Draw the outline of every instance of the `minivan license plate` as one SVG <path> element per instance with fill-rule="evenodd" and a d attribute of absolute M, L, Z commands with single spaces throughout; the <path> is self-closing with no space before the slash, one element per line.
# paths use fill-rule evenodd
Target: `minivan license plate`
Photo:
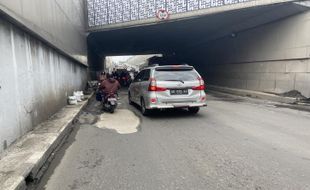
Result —
<path fill-rule="evenodd" d="M 173 95 L 187 95 L 188 93 L 188 89 L 172 89 L 171 91 L 170 89 L 170 94 Z"/>

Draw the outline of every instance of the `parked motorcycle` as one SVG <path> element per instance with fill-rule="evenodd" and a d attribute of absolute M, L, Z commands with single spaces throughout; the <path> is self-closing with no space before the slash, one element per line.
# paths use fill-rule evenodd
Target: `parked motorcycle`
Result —
<path fill-rule="evenodd" d="M 103 105 L 103 109 L 108 112 L 113 113 L 115 112 L 115 108 L 116 109 L 118 104 L 117 99 L 117 95 L 114 93 L 110 93 L 106 95 L 102 98 Z"/>

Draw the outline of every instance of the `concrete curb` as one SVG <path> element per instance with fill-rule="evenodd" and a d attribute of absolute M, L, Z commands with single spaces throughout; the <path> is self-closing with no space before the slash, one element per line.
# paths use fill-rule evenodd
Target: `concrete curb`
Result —
<path fill-rule="evenodd" d="M 76 121 L 76 119 L 80 114 L 84 107 L 87 106 L 92 95 L 90 95 L 87 100 L 80 103 L 76 106 L 67 106 L 58 112 L 45 122 L 34 128 L 34 130 L 25 135 L 10 147 L 0 161 L 0 189 L 11 190 L 23 190 L 27 188 L 26 181 L 38 180 L 43 174 L 46 168 L 45 163 L 53 158 L 55 151 L 61 146 L 72 129 L 73 125 Z"/>
<path fill-rule="evenodd" d="M 309 105 L 293 104 L 287 104 L 285 105 L 277 105 L 277 107 L 288 108 L 297 110 L 301 111 L 305 111 L 310 112 L 310 107 Z"/>
<path fill-rule="evenodd" d="M 277 102 L 283 103 L 290 104 L 296 103 L 296 98 L 285 97 L 274 95 L 276 94 L 272 94 L 261 92 L 248 90 L 238 89 L 233 88 L 223 87 L 212 85 L 208 85 L 207 88 L 208 89 L 221 92 L 233 94 L 241 96 L 243 96 L 261 99 L 268 100 L 272 101 Z"/>

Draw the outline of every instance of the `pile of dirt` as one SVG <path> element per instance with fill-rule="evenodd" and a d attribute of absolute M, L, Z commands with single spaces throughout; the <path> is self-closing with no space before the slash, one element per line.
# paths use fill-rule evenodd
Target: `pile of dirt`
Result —
<path fill-rule="evenodd" d="M 280 94 L 280 96 L 287 97 L 295 98 L 301 100 L 303 100 L 308 99 L 306 97 L 302 95 L 299 91 L 295 90 L 294 90 Z"/>

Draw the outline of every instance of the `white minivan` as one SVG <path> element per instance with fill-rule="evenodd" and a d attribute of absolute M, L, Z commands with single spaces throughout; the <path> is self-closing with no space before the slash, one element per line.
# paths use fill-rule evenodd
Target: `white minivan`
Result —
<path fill-rule="evenodd" d="M 206 100 L 205 85 L 203 80 L 197 71 L 192 66 L 184 65 L 168 65 L 164 66 L 151 66 L 144 69 L 137 75 L 129 87 L 128 98 L 130 104 L 135 103 L 141 106 L 142 115 L 147 115 L 151 110 L 158 109 L 183 108 L 187 108 L 192 113 L 198 113 L 200 108 L 207 105 Z"/>

